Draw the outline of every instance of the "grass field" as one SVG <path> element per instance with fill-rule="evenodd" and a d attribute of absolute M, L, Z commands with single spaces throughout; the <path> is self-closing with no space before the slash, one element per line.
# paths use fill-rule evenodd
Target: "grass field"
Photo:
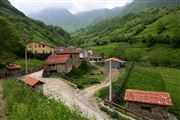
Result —
<path fill-rule="evenodd" d="M 173 48 L 172 46 L 168 45 L 157 44 L 152 47 L 148 48 L 147 47 L 146 45 L 142 43 L 137 43 L 139 42 L 130 45 L 130 44 L 123 42 L 121 42 L 117 43 L 110 43 L 105 45 L 93 46 L 89 46 L 85 49 L 97 51 L 103 53 L 104 53 L 105 57 L 114 57 L 123 58 L 124 60 L 131 61 L 139 61 L 147 63 L 150 63 L 154 65 L 169 66 L 175 67 L 180 66 L 180 48 Z"/>
<path fill-rule="evenodd" d="M 29 59 L 28 62 L 28 68 L 33 68 L 31 69 L 35 68 L 38 68 L 43 67 L 44 61 L 39 60 L 35 59 Z M 25 60 L 19 60 L 15 61 L 15 63 L 21 66 L 23 70 L 24 68 L 25 70 Z"/>
<path fill-rule="evenodd" d="M 6 112 L 9 119 L 10 120 L 87 120 L 87 119 L 83 117 L 76 111 L 72 111 L 61 102 L 56 102 L 53 100 L 49 99 L 46 97 L 37 93 L 32 91 L 30 88 L 23 84 L 18 81 L 8 79 L 3 81 L 4 94 L 4 98 L 7 104 L 7 108 Z"/>
<path fill-rule="evenodd" d="M 121 92 L 122 97 L 124 97 L 125 90 L 128 89 L 135 89 L 151 91 L 168 92 L 170 93 L 173 103 L 173 107 L 171 107 L 169 111 L 173 113 L 179 118 L 180 118 L 180 98 L 179 94 L 180 88 L 180 71 L 179 69 L 163 67 L 157 67 L 147 66 L 135 65 L 129 77 L 127 84 L 123 89 Z M 102 98 L 108 95 L 108 88 L 102 88 L 97 94 L 98 97 Z M 123 78 L 123 74 L 121 74 L 120 78 L 114 83 L 113 84 L 113 91 L 115 90 L 122 79 Z M 122 101 L 118 104 L 124 105 L 124 101 Z"/>
<path fill-rule="evenodd" d="M 135 66 L 130 76 L 129 77 L 128 82 L 125 88 L 126 89 L 136 89 L 152 91 L 165 91 L 170 93 L 173 103 L 173 107 L 169 110 L 174 113 L 180 118 L 180 98 L 179 94 L 180 88 L 180 70 L 174 68 L 156 67 L 145 67 Z M 124 91 L 123 92 L 124 94 Z"/>

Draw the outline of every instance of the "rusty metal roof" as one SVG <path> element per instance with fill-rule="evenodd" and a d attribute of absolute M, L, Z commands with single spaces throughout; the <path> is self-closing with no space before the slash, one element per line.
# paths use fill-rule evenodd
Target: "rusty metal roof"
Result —
<path fill-rule="evenodd" d="M 169 93 L 165 92 L 155 92 L 149 91 L 135 90 L 127 89 L 125 95 L 124 100 L 127 101 L 142 103 L 152 104 L 166 106 L 172 106 L 172 103 L 171 98 Z"/>

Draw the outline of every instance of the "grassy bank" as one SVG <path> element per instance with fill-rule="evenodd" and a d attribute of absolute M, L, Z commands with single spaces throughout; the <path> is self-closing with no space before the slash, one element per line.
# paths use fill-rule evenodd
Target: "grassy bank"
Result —
<path fill-rule="evenodd" d="M 53 100 L 51 100 L 44 96 L 34 92 L 28 87 L 21 83 L 17 81 L 8 79 L 3 81 L 4 94 L 4 98 L 7 104 L 7 109 L 6 111 L 8 116 L 10 120 L 73 120 L 71 119 L 80 120 L 85 120 L 87 119 L 83 117 L 76 111 L 77 112 L 73 112 L 68 108 L 61 102 L 56 102 Z"/>

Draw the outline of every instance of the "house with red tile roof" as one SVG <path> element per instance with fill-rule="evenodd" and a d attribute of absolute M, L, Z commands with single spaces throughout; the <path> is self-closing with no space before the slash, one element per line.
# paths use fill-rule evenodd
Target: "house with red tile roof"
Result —
<path fill-rule="evenodd" d="M 24 76 L 23 82 L 34 89 L 39 92 L 43 92 L 43 86 L 44 82 L 39 80 L 32 77 L 26 76 L 25 78 Z"/>
<path fill-rule="evenodd" d="M 109 68 L 110 64 L 110 60 L 111 62 L 112 69 L 113 68 L 120 69 L 120 67 L 124 67 L 125 65 L 125 61 L 122 60 L 118 58 L 112 57 L 114 58 L 109 58 L 105 60 L 105 67 L 108 68 Z"/>
<path fill-rule="evenodd" d="M 66 74 L 64 73 L 69 73 L 72 69 L 72 64 L 73 66 L 72 60 L 72 56 L 68 54 L 65 54 L 61 55 L 53 55 L 49 56 L 45 62 L 45 68 L 47 72 L 56 72 Z"/>
<path fill-rule="evenodd" d="M 124 99 L 126 102 L 126 108 L 130 110 L 134 111 L 152 119 L 159 120 L 167 120 L 169 116 L 168 109 L 168 108 L 172 106 L 172 101 L 169 93 L 165 92 L 155 92 L 149 91 L 135 90 L 127 89 L 125 95 Z"/>
<path fill-rule="evenodd" d="M 54 52 L 55 55 L 71 55 L 72 61 L 72 65 L 74 68 L 78 68 L 80 65 L 80 53 L 81 51 L 79 49 L 75 48 L 59 48 L 61 49 L 56 49 Z"/>

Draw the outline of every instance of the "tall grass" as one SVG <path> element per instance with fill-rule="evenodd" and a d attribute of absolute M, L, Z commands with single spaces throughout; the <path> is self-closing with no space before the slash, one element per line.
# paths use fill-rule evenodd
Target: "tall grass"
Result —
<path fill-rule="evenodd" d="M 26 86 L 22 83 L 18 81 L 7 79 L 9 80 L 4 80 L 3 84 L 4 90 L 4 98 L 7 104 L 7 116 L 8 116 L 10 120 L 87 120 L 87 119 L 81 116 L 77 111 L 73 112 L 68 108 L 61 102 L 55 102 L 55 101 L 35 92 L 33 92 L 30 88 Z"/>

